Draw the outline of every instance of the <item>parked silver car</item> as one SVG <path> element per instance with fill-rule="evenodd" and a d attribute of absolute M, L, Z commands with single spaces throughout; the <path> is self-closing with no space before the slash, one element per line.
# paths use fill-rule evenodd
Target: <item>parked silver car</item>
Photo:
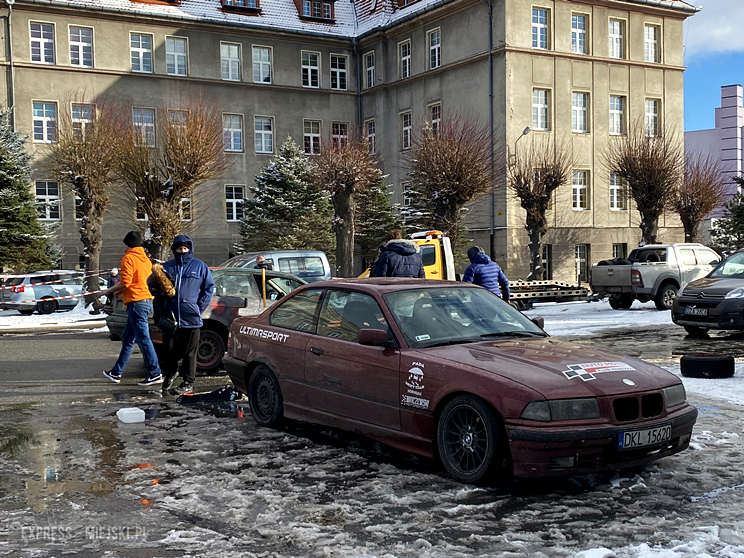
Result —
<path fill-rule="evenodd" d="M 24 275 L 11 275 L 6 278 L 0 291 L 0 310 L 18 310 L 21 314 L 29 315 L 36 311 L 40 314 L 49 314 L 59 310 L 71 310 L 79 303 L 80 297 L 57 299 L 65 296 L 80 295 L 83 290 L 84 273 L 79 271 L 55 270 L 34 272 Z M 106 280 L 99 276 L 101 288 L 106 288 Z"/>

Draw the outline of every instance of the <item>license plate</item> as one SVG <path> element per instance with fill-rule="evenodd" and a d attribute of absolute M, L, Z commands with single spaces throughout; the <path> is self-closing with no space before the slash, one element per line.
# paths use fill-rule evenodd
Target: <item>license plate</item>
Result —
<path fill-rule="evenodd" d="M 622 292 L 622 287 L 609 286 L 607 289 L 608 292 Z"/>
<path fill-rule="evenodd" d="M 618 449 L 620 450 L 636 448 L 654 445 L 666 442 L 671 439 L 671 425 L 666 425 L 653 428 L 624 432 L 620 432 L 618 438 Z"/>
<path fill-rule="evenodd" d="M 686 315 L 708 316 L 708 309 L 706 308 L 701 308 L 685 307 L 683 313 Z"/>

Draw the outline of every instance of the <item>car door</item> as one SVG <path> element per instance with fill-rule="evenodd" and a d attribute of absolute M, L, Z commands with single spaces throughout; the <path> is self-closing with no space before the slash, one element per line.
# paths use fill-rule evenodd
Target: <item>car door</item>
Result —
<path fill-rule="evenodd" d="M 698 263 L 694 252 L 692 248 L 680 248 L 678 251 L 678 262 L 680 273 L 680 285 L 682 288 L 688 283 L 703 275 L 701 274 L 702 268 Z M 707 270 L 710 270 L 709 265 Z"/>
<path fill-rule="evenodd" d="M 305 364 L 305 379 L 311 391 L 310 399 L 312 406 L 318 410 L 400 431 L 400 349 L 388 348 L 359 345 L 358 340 L 359 330 L 364 328 L 385 330 L 390 335 L 387 320 L 373 297 L 359 292 L 337 289 L 329 289 L 324 297 L 319 316 L 317 333 L 309 342 Z"/>

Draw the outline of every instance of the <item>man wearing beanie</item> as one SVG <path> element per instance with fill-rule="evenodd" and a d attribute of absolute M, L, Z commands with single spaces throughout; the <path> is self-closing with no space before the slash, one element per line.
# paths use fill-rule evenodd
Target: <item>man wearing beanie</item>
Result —
<path fill-rule="evenodd" d="M 139 346 L 149 372 L 148 378 L 140 382 L 139 385 L 150 385 L 162 383 L 163 379 L 157 357 L 149 334 L 148 317 L 153 308 L 152 297 L 147 285 L 147 278 L 151 275 L 152 265 L 144 250 L 141 234 L 137 231 L 129 231 L 123 241 L 127 250 L 121 261 L 119 282 L 113 286 L 104 290 L 99 294 L 108 296 L 121 291 L 128 316 L 127 322 L 122 338 L 122 345 L 118 359 L 111 370 L 104 370 L 103 374 L 116 384 L 120 382 L 122 373 L 127 363 L 135 342 Z"/>
<path fill-rule="evenodd" d="M 484 287 L 503 299 L 508 302 L 510 298 L 509 281 L 498 264 L 490 259 L 479 246 L 472 246 L 467 251 L 467 255 L 471 263 L 466 270 L 461 281 L 472 283 Z"/>

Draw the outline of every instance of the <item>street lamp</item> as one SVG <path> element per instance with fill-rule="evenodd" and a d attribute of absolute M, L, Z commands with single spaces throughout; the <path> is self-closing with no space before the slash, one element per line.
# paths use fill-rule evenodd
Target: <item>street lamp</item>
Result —
<path fill-rule="evenodd" d="M 514 159 L 514 163 L 516 163 L 517 145 L 518 141 L 523 137 L 530 133 L 532 130 L 531 126 L 526 126 L 520 136 L 515 141 L 514 151 L 513 155 Z"/>

